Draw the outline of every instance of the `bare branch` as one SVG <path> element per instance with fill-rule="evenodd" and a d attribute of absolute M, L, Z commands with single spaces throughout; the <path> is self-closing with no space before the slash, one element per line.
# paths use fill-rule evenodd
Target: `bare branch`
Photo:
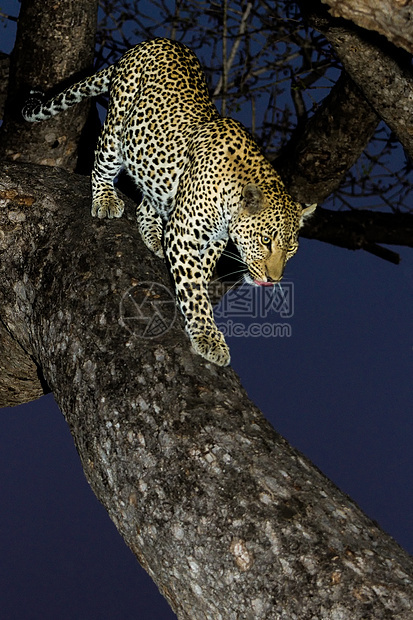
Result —
<path fill-rule="evenodd" d="M 253 2 L 247 2 L 247 4 L 241 18 L 239 26 L 238 34 L 235 38 L 229 57 L 227 57 L 227 43 L 228 35 L 226 34 L 224 28 L 223 40 L 223 51 L 225 44 L 225 53 L 223 52 L 223 71 L 221 77 L 220 77 L 213 93 L 213 97 L 216 97 L 220 95 L 222 90 L 223 93 L 227 92 L 227 81 L 229 72 L 233 64 L 241 42 L 242 37 L 246 30 L 248 20 L 252 7 Z M 225 11 L 224 16 L 227 12 L 227 2 L 225 2 Z"/>
<path fill-rule="evenodd" d="M 381 258 L 397 264 L 400 260 L 398 254 L 380 246 L 380 244 L 413 247 L 413 213 L 396 213 L 376 212 L 364 210 L 341 211 L 339 212 L 331 211 L 318 207 L 316 213 L 300 232 L 302 237 L 326 242 L 341 247 L 354 250 L 362 249 L 372 253 Z"/>
<path fill-rule="evenodd" d="M 228 25 L 227 21 L 228 15 L 228 1 L 224 0 L 223 6 L 222 8 L 223 12 L 222 53 L 223 58 L 221 79 L 222 81 L 222 94 L 221 115 L 225 117 L 226 109 L 227 88 L 228 78 L 228 66 L 227 53 L 228 31 Z"/>

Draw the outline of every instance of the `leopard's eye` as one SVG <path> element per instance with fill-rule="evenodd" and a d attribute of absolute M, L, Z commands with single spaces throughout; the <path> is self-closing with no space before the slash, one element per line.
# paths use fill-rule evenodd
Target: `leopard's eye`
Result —
<path fill-rule="evenodd" d="M 261 241 L 263 245 L 270 246 L 271 246 L 272 240 L 269 236 L 262 235 L 261 237 Z"/>

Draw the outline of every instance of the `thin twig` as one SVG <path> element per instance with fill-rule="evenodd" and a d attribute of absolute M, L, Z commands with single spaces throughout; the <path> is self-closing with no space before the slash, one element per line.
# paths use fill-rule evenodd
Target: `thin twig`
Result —
<path fill-rule="evenodd" d="M 230 53 L 228 60 L 226 55 L 227 45 L 227 32 L 226 28 L 227 10 L 227 3 L 225 0 L 224 9 L 224 23 L 223 46 L 223 60 L 224 58 L 222 75 L 220 78 L 213 94 L 214 97 L 218 96 L 222 89 L 223 91 L 223 101 L 224 101 L 226 94 L 227 77 L 236 55 L 242 39 L 242 35 L 244 34 L 247 26 L 247 21 L 251 11 L 253 3 L 249 1 L 241 18 L 240 26 Z M 225 48 L 225 56 L 224 53 L 224 46 Z"/>

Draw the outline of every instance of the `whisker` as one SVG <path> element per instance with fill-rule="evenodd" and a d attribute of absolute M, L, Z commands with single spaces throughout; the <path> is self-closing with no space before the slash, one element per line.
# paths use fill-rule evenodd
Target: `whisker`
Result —
<path fill-rule="evenodd" d="M 242 277 L 238 278 L 238 280 L 234 282 L 230 288 L 226 291 L 226 294 L 233 290 L 238 283 L 242 281 Z"/>
<path fill-rule="evenodd" d="M 245 261 L 238 255 L 232 252 L 225 250 L 222 253 L 222 255 L 227 257 L 240 263 L 246 265 Z"/>
<path fill-rule="evenodd" d="M 271 303 L 275 304 L 277 294 L 276 287 L 277 287 L 281 297 L 282 303 L 283 304 L 284 304 L 285 296 L 284 290 L 282 285 L 281 282 L 276 282 L 272 288 L 272 293 L 271 298 L 272 296 Z"/>
<path fill-rule="evenodd" d="M 246 271 L 246 269 L 239 269 L 224 275 L 226 278 L 232 275 L 234 275 L 238 273 L 240 273 L 244 274 Z M 217 281 L 220 280 L 220 277 L 218 277 L 213 280 L 209 281 L 209 284 L 212 284 Z M 239 279 L 240 281 L 241 279 L 242 278 L 238 278 L 237 283 Z"/>
<path fill-rule="evenodd" d="M 222 254 L 224 255 L 238 259 L 242 258 L 237 253 L 227 250 L 223 250 Z"/>

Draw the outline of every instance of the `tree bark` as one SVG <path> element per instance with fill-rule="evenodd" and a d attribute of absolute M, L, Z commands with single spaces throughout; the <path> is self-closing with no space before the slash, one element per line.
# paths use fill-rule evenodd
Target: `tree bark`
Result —
<path fill-rule="evenodd" d="M 6 102 L 8 83 L 9 79 L 10 59 L 8 55 L 0 52 L 0 119 L 3 119 L 5 103 Z"/>
<path fill-rule="evenodd" d="M 321 204 L 332 192 L 338 189 L 346 173 L 357 160 L 372 137 L 380 119 L 354 82 L 343 72 L 339 80 L 311 118 L 298 126 L 286 148 L 274 159 L 274 166 L 280 174 L 294 198 L 304 203 L 308 202 Z"/>
<path fill-rule="evenodd" d="M 36 365 L 30 356 L 26 353 L 15 339 L 10 334 L 2 322 L 0 320 L 0 408 L 8 406 L 13 406 L 26 403 L 42 396 L 46 390 L 40 378 L 40 374 Z"/>
<path fill-rule="evenodd" d="M 9 330 L 42 370 L 71 429 L 88 480 L 130 548 L 157 583 L 180 619 L 293 618 L 407 618 L 413 614 L 413 560 L 296 450 L 292 449 L 271 427 L 248 398 L 233 371 L 211 365 L 191 351 L 179 317 L 173 321 L 173 305 L 166 305 L 164 318 L 172 324 L 161 338 L 141 338 L 138 314 L 125 328 L 131 289 L 149 281 L 169 288 L 169 279 L 163 262 L 149 254 L 142 244 L 132 214 L 118 221 L 97 221 L 89 216 L 90 200 L 89 181 L 57 169 L 5 163 L 0 173 L 3 202 L 1 212 L 0 313 Z M 155 296 L 152 309 L 160 308 Z"/>
<path fill-rule="evenodd" d="M 375 31 L 385 36 L 389 41 L 398 46 L 402 47 L 409 52 L 413 54 L 413 8 L 410 0 L 359 0 L 322 0 L 331 7 L 330 13 L 335 17 L 340 17 L 350 20 L 359 26 L 366 29 Z"/>
<path fill-rule="evenodd" d="M 331 17 L 318 0 L 308 0 L 299 4 L 304 17 L 311 26 L 322 33 L 331 44 L 335 52 L 348 74 L 357 85 L 367 100 L 381 119 L 385 121 L 403 146 L 407 155 L 413 159 L 413 121 L 411 112 L 413 103 L 413 77 L 411 65 L 411 56 L 388 44 L 384 38 L 375 37 L 363 30 L 354 28 L 351 23 Z"/>
<path fill-rule="evenodd" d="M 63 3 L 52 0 L 27 0 L 22 2 L 16 41 L 11 60 L 8 94 L 3 124 L 0 130 L 0 158 L 6 158 L 13 161 L 23 161 L 57 166 L 72 170 L 77 167 L 79 138 L 90 110 L 90 102 L 85 102 L 45 123 L 32 124 L 24 122 L 21 116 L 22 104 L 30 89 L 35 88 L 45 91 L 53 87 L 59 90 L 67 79 L 71 83 L 87 71 L 92 72 L 98 1 L 67 0 Z"/>

